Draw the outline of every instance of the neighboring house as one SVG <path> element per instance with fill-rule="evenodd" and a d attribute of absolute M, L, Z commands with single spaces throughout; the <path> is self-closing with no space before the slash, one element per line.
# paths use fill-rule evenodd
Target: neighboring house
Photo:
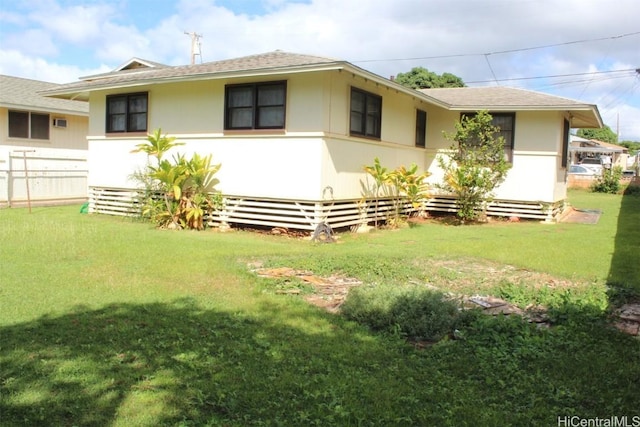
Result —
<path fill-rule="evenodd" d="M 506 151 L 514 166 L 496 195 L 504 204 L 493 210 L 492 214 L 530 216 L 550 220 L 565 200 L 569 128 L 599 127 L 602 123 L 596 106 L 524 90 L 504 88 L 471 88 L 415 91 L 344 61 L 277 51 L 269 53 L 202 64 L 170 67 L 135 58 L 114 71 L 46 91 L 48 96 L 88 101 L 90 106 L 89 151 L 89 186 L 92 212 L 128 213 L 136 193 L 131 174 L 145 165 L 145 154 L 131 154 L 131 150 L 156 128 L 186 144 L 176 149 L 177 153 L 212 153 L 214 163 L 221 163 L 219 190 L 226 196 L 227 204 L 219 219 L 232 223 L 280 226 L 313 230 L 320 221 L 327 221 L 333 228 L 361 224 L 371 219 L 375 212 L 370 192 L 371 182 L 362 168 L 378 157 L 385 168 L 414 164 L 433 173 L 433 183 L 440 177 L 435 155 L 446 152 L 451 143 L 443 137 L 443 131 L 453 132 L 461 113 L 485 109 L 494 114 L 508 143 Z M 451 199 L 439 196 L 430 201 L 428 209 L 451 209 Z"/>
<path fill-rule="evenodd" d="M 586 139 L 575 135 L 571 135 L 570 140 L 570 148 L 569 148 L 571 164 L 579 164 L 583 159 L 588 158 L 600 159 L 603 156 L 608 156 L 611 160 L 612 167 L 618 166 L 623 169 L 627 169 L 627 161 L 629 157 L 628 148 L 603 141 Z"/>
<path fill-rule="evenodd" d="M 76 202 L 87 199 L 87 140 L 89 108 L 86 102 L 57 99 L 40 95 L 41 91 L 59 87 L 58 84 L 0 75 L 0 206 L 22 205 L 29 201 L 40 204 Z"/>

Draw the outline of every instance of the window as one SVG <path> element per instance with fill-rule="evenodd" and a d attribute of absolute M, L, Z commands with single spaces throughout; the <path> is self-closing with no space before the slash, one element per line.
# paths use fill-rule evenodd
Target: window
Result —
<path fill-rule="evenodd" d="M 502 136 L 504 140 L 505 159 L 511 164 L 513 161 L 513 156 L 515 128 L 515 113 L 490 113 L 492 117 L 492 124 L 500 129 L 495 136 L 496 138 Z M 462 117 L 473 117 L 476 113 L 462 113 Z"/>
<path fill-rule="evenodd" d="M 381 135 L 381 127 L 382 97 L 374 94 L 357 89 L 351 88 L 351 95 L 350 120 L 350 134 L 353 135 L 380 139 Z"/>
<path fill-rule="evenodd" d="M 426 144 L 426 133 L 427 117 L 427 113 L 421 110 L 417 110 L 416 119 L 416 131 L 415 146 L 418 147 L 425 148 Z"/>
<path fill-rule="evenodd" d="M 284 129 L 285 125 L 286 82 L 270 82 L 244 85 L 231 85 L 226 87 L 225 100 L 225 129 L 230 130 L 255 129 Z"/>
<path fill-rule="evenodd" d="M 49 138 L 49 114 L 45 114 L 19 111 L 9 111 L 9 137 L 48 140 Z"/>
<path fill-rule="evenodd" d="M 570 140 L 570 122 L 566 119 L 564 120 L 563 135 L 563 141 L 561 162 L 561 166 L 566 168 L 568 164 L 568 151 Z"/>
<path fill-rule="evenodd" d="M 107 96 L 107 118 L 106 129 L 107 133 L 118 132 L 147 132 L 148 93 L 136 93 L 134 94 L 128 94 Z"/>

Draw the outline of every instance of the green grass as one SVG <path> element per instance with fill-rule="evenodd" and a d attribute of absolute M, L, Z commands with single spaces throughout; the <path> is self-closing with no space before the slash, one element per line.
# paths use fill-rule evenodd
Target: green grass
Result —
<path fill-rule="evenodd" d="M 78 214 L 79 207 L 34 208 L 32 215 L 22 209 L 0 210 L 0 426 L 105 426 L 187 426 L 334 425 L 338 426 L 475 425 L 557 425 L 557 416 L 604 417 L 639 414 L 640 342 L 609 327 L 604 316 L 613 285 L 617 296 L 632 298 L 640 289 L 640 264 L 638 258 L 640 197 L 571 192 L 572 205 L 604 210 L 598 225 L 495 222 L 487 225 L 454 227 L 435 222 L 404 229 L 342 235 L 338 244 L 313 244 L 304 240 L 242 232 L 175 232 L 154 230 L 150 225 L 127 219 Z M 463 340 L 444 340 L 423 350 L 415 349 L 397 336 L 376 334 L 353 322 L 310 305 L 298 296 L 276 294 L 277 283 L 251 274 L 246 263 L 259 261 L 266 265 L 300 267 L 321 274 L 345 273 L 371 284 L 432 283 L 446 291 L 498 293 L 522 305 L 532 301 L 549 304 L 564 314 L 555 327 L 544 331 L 514 319 L 480 318 L 465 327 Z"/>

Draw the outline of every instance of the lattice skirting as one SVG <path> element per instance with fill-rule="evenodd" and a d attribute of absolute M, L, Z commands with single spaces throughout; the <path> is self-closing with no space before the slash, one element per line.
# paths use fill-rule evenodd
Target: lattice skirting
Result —
<path fill-rule="evenodd" d="M 419 211 L 404 201 L 399 203 L 390 198 L 358 200 L 309 201 L 254 198 L 229 195 L 224 197 L 225 205 L 222 210 L 211 215 L 207 221 L 212 225 L 237 225 L 279 227 L 313 231 L 322 221 L 335 229 L 364 225 L 376 222 L 383 222 L 398 210 L 407 215 Z M 93 213 L 126 216 L 136 216 L 140 214 L 142 192 L 133 189 L 91 187 L 89 191 L 89 210 Z M 495 201 L 488 206 L 487 214 L 494 216 L 513 216 L 551 221 L 563 210 L 564 203 L 549 204 L 536 202 Z M 456 212 L 455 197 L 437 196 L 428 200 L 422 207 L 425 211 L 444 212 Z"/>

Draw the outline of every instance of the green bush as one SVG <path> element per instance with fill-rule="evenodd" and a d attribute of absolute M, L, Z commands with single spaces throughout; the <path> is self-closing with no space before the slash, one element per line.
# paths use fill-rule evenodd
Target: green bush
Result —
<path fill-rule="evenodd" d="M 442 293 L 436 292 L 416 286 L 402 286 L 377 285 L 373 286 L 355 288 L 351 291 L 341 309 L 343 315 L 347 318 L 367 326 L 373 330 L 382 332 L 399 334 L 407 338 L 433 341 L 437 341 L 453 331 L 458 320 L 458 308 L 456 302 L 445 299 Z"/>
<path fill-rule="evenodd" d="M 620 180 L 622 177 L 623 172 L 621 167 L 617 166 L 610 169 L 603 169 L 602 173 L 591 186 L 591 190 L 595 192 L 616 194 L 621 190 Z"/>

